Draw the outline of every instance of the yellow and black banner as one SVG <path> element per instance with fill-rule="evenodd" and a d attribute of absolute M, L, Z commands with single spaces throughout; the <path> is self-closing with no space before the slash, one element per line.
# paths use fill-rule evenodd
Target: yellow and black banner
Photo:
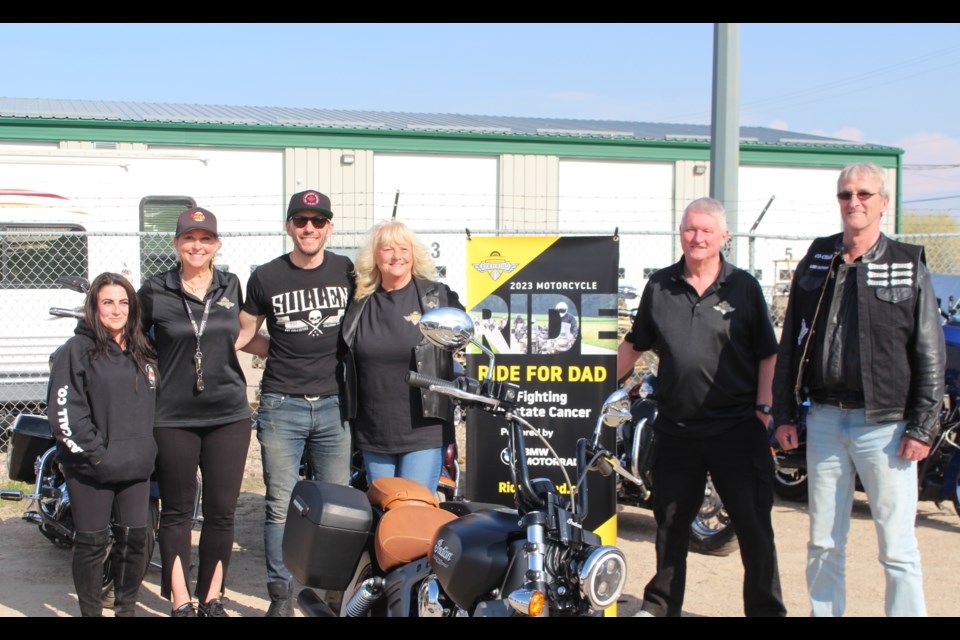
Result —
<path fill-rule="evenodd" d="M 467 245 L 467 309 L 473 318 L 477 337 L 497 355 L 494 379 L 516 383 L 520 389 L 516 412 L 535 427 L 524 434 L 530 478 L 549 478 L 563 495 L 571 495 L 562 468 L 576 485 L 576 441 L 592 435 L 604 399 L 616 388 L 617 302 L 619 243 L 616 237 L 535 237 L 474 237 Z M 515 506 L 508 461 L 509 434 L 504 420 L 480 410 L 471 410 L 467 418 L 467 497 L 471 500 Z M 604 544 L 616 544 L 616 499 L 614 479 L 590 472 L 587 483 L 589 511 L 585 526 L 601 535 Z M 467 355 L 467 375 L 479 379 L 485 378 L 490 360 L 473 346 Z M 616 431 L 605 426 L 601 442 L 614 451 Z M 548 449 L 541 437 L 555 450 L 559 460 Z"/>

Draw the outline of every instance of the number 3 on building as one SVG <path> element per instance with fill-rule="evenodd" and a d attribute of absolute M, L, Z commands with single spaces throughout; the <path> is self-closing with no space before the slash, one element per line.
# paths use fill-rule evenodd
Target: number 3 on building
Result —
<path fill-rule="evenodd" d="M 435 259 L 440 258 L 440 246 L 438 242 L 434 242 L 430 244 L 432 249 L 431 253 L 431 257 Z"/>

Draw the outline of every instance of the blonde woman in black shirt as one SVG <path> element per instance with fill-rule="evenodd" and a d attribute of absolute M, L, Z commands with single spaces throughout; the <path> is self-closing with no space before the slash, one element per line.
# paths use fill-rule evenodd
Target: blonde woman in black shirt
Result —
<path fill-rule="evenodd" d="M 139 292 L 143 308 L 143 327 L 156 346 L 161 377 L 154 434 L 158 446 L 157 473 L 161 502 L 159 541 L 162 568 L 161 595 L 172 601 L 172 617 L 228 617 L 222 605 L 234 537 L 234 515 L 252 430 L 251 409 L 247 399 L 245 378 L 236 354 L 236 346 L 256 350 L 260 336 L 248 345 L 237 345 L 242 292 L 237 275 L 215 269 L 212 261 L 220 246 L 215 215 L 199 206 L 180 214 L 173 243 L 180 260 L 177 267 L 147 280 Z M 192 532 L 198 467 L 203 479 L 203 522 L 199 544 L 195 594 L 199 603 L 195 609 L 189 590 Z"/>

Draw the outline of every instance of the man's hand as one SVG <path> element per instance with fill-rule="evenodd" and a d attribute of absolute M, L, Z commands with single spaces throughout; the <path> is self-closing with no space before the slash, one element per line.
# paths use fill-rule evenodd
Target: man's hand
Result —
<path fill-rule="evenodd" d="M 897 455 L 907 460 L 918 461 L 925 459 L 929 453 L 930 449 L 930 445 L 924 443 L 914 438 L 905 435 L 901 440 L 897 453 Z"/>
<path fill-rule="evenodd" d="M 797 448 L 799 444 L 797 428 L 796 424 L 783 424 L 775 429 L 775 437 L 783 450 L 788 451 Z"/>

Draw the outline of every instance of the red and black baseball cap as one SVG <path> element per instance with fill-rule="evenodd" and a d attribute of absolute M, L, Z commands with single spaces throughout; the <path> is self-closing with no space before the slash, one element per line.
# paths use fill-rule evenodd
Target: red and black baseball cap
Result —
<path fill-rule="evenodd" d="M 303 211 L 314 211 L 322 214 L 328 219 L 332 219 L 334 215 L 332 211 L 330 198 L 326 195 L 315 190 L 306 190 L 294 194 L 290 200 L 287 212 L 287 219 L 296 214 Z"/>
<path fill-rule="evenodd" d="M 175 236 L 178 237 L 185 232 L 193 230 L 203 230 L 218 236 L 216 216 L 210 211 L 200 207 L 193 207 L 180 214 L 177 221 Z"/>

